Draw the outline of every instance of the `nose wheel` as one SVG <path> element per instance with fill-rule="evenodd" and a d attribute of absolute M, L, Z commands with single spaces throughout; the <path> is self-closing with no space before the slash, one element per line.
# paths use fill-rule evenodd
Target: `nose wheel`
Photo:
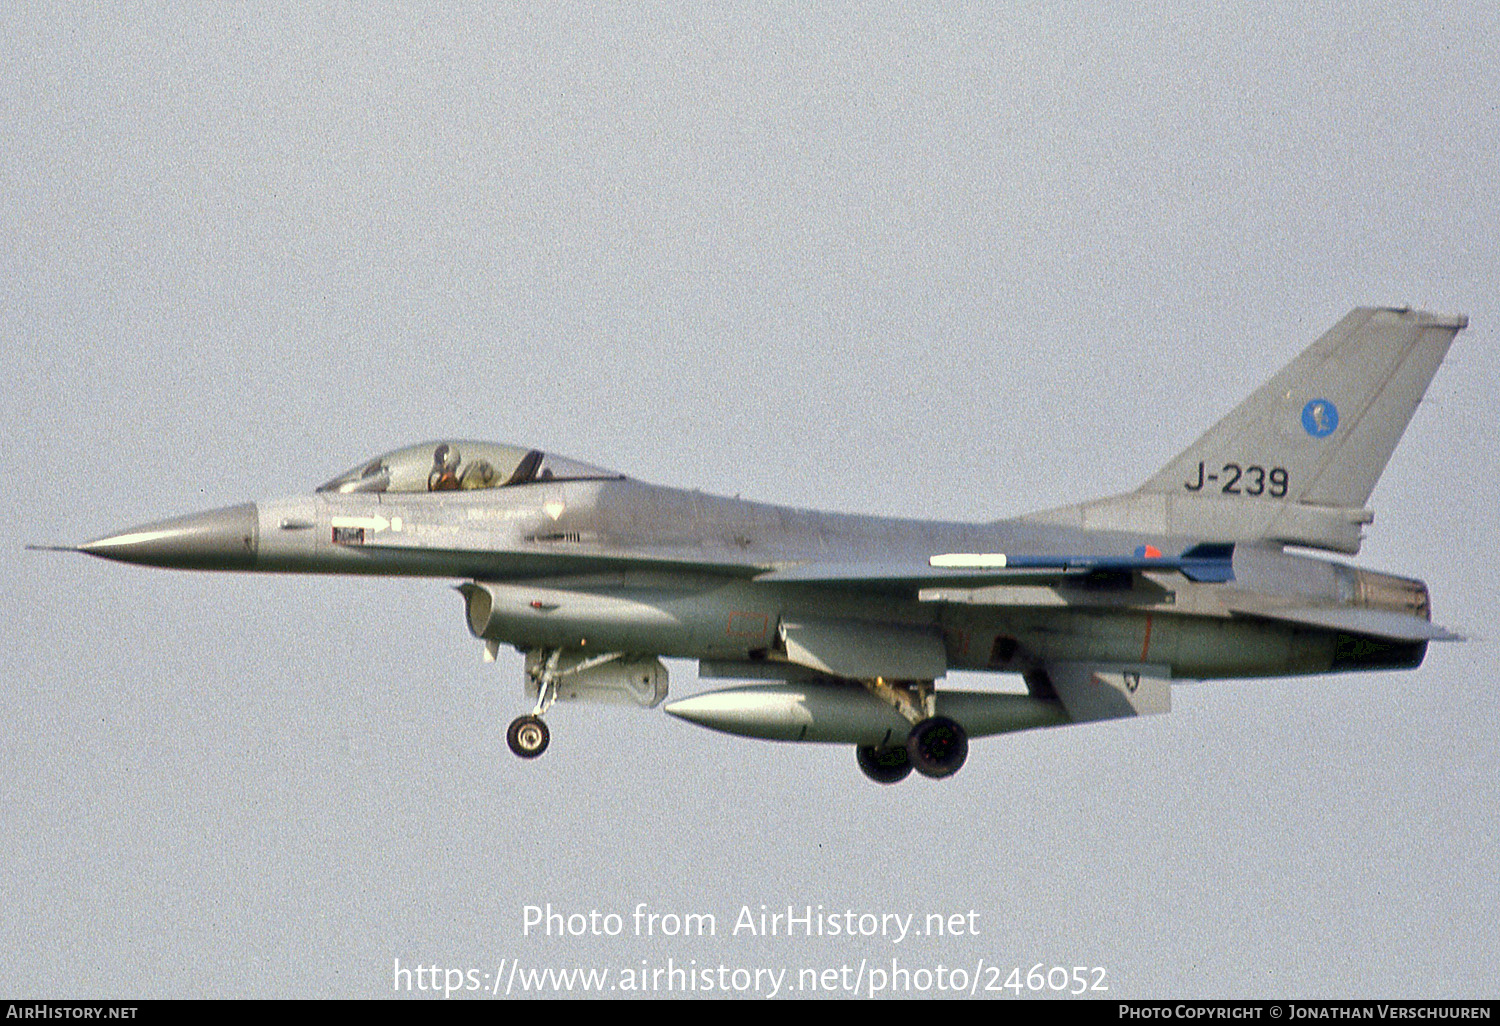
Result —
<path fill-rule="evenodd" d="M 558 666 L 562 653 L 560 649 L 554 649 L 534 672 L 537 689 L 537 701 L 531 713 L 517 718 L 510 725 L 507 731 L 507 745 L 516 756 L 525 759 L 535 759 L 545 752 L 550 742 L 550 731 L 541 717 L 556 701 L 557 695 Z"/>
<path fill-rule="evenodd" d="M 550 733 L 544 721 L 537 715 L 526 715 L 517 718 L 511 723 L 507 732 L 507 743 L 512 752 L 521 758 L 530 759 L 540 756 L 547 749 L 550 739 Z"/>

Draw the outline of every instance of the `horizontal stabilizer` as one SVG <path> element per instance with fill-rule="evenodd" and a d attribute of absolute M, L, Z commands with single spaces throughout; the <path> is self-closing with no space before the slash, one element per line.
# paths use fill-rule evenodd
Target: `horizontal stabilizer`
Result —
<path fill-rule="evenodd" d="M 1312 607 L 1308 608 L 1235 610 L 1254 616 L 1374 637 L 1400 641 L 1463 641 L 1462 636 L 1426 619 L 1397 611 L 1364 607 Z"/>

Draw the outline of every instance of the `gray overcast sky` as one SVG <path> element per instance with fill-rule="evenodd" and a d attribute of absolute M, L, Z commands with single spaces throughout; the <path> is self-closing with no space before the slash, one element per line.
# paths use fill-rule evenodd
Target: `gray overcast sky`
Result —
<path fill-rule="evenodd" d="M 1297 4 L 1264 5 L 598 6 L 503 10 L 452 6 L 13 6 L 0 41 L 0 340 L 10 385 L 1 395 L 0 581 L 10 622 L 0 664 L 0 993 L 14 996 L 387 995 L 394 961 L 488 970 L 499 964 L 822 968 L 858 964 L 1106 967 L 1109 996 L 1493 996 L 1500 954 L 1495 589 L 1500 218 L 1500 18 L 1493 4 Z M 1172 716 L 979 741 L 956 779 L 881 789 L 863 780 L 848 750 L 722 738 L 651 711 L 558 707 L 548 755 L 524 765 L 505 750 L 503 726 L 525 707 L 516 655 L 485 667 L 445 582 L 192 575 L 23 551 L 23 542 L 73 542 L 160 517 L 306 490 L 374 453 L 442 434 L 536 445 L 657 482 L 823 509 L 981 520 L 1133 487 L 1355 304 L 1408 304 L 1471 317 L 1379 487 L 1363 565 L 1427 578 L 1439 618 L 1475 639 L 1434 649 L 1419 672 L 1178 686 Z M 764 904 L 903 914 L 977 910 L 978 936 L 913 941 L 731 936 L 736 912 Z M 717 938 L 523 938 L 522 907 L 549 902 L 561 910 L 714 912 Z M 674 695 L 699 689 L 693 664 L 672 664 Z"/>

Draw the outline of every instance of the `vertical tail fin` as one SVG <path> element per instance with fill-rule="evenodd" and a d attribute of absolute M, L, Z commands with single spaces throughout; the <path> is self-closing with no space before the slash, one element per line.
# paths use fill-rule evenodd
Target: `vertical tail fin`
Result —
<path fill-rule="evenodd" d="M 1347 316 L 1134 492 L 1031 515 L 1027 519 L 1091 528 L 1229 541 L 1270 540 L 1355 553 L 1371 515 L 1365 505 L 1455 335 L 1467 325 L 1467 318 L 1391 308 L 1358 308 Z"/>
<path fill-rule="evenodd" d="M 1403 309 L 1359 308 L 1348 315 L 1142 486 L 1141 492 L 1169 494 L 1198 491 L 1228 498 L 1244 495 L 1317 506 L 1350 509 L 1363 508 L 1456 333 L 1468 324 L 1466 317 L 1445 317 Z"/>

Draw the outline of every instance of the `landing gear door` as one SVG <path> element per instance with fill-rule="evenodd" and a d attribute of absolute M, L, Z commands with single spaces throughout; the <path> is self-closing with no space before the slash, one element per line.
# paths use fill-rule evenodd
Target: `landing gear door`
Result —
<path fill-rule="evenodd" d="M 785 621 L 779 626 L 779 635 L 789 661 L 825 674 L 852 680 L 883 678 L 893 680 L 933 680 L 945 676 L 947 668 L 946 653 L 940 634 L 926 629 L 902 625 L 828 620 L 803 620 L 795 622 Z"/>
<path fill-rule="evenodd" d="M 1073 721 L 1083 722 L 1170 712 L 1170 667 L 1156 664 L 1115 664 L 1061 662 L 1048 664 L 1046 670 L 1052 686 Z"/>
<path fill-rule="evenodd" d="M 556 701 L 580 701 L 652 708 L 661 703 L 668 694 L 668 671 L 659 659 L 653 657 L 590 653 L 579 650 L 561 650 L 554 664 L 552 649 L 533 649 L 526 653 L 526 695 L 535 700 L 539 695 L 543 681 L 550 669 Z"/>

